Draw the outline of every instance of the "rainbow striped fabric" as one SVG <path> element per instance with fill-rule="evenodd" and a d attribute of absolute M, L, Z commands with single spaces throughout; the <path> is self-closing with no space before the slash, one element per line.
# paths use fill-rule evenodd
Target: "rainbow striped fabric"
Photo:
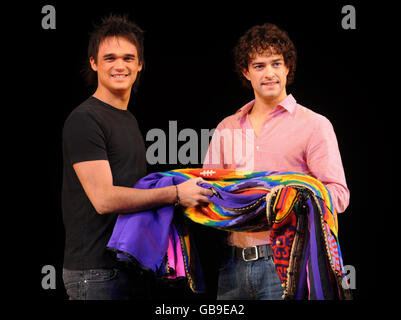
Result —
<path fill-rule="evenodd" d="M 338 240 L 338 225 L 337 216 L 327 189 L 321 182 L 305 174 L 290 172 L 280 173 L 272 171 L 253 172 L 223 169 L 216 170 L 206 169 L 180 169 L 164 172 L 153 173 L 143 178 L 136 184 L 135 188 L 157 188 L 181 183 L 191 178 L 202 177 L 206 181 L 199 185 L 205 188 L 210 188 L 213 192 L 208 206 L 182 209 L 183 215 L 196 223 L 227 231 L 250 231 L 271 230 L 270 239 L 273 248 L 276 270 L 282 282 L 284 290 L 283 299 L 332 299 L 349 297 L 349 290 L 344 288 L 345 278 L 341 253 Z M 119 259 L 128 259 L 160 275 L 167 274 L 166 270 L 173 267 L 166 268 L 166 261 L 173 261 L 166 258 L 166 253 L 171 251 L 169 237 L 173 224 L 174 206 L 166 206 L 158 209 L 132 214 L 119 215 L 108 247 L 116 252 Z M 183 260 L 176 263 L 183 263 L 190 286 L 195 293 L 202 290 L 202 276 L 198 266 L 196 253 L 191 249 L 190 232 L 180 232 L 183 227 L 175 223 L 174 227 L 179 235 Z"/>

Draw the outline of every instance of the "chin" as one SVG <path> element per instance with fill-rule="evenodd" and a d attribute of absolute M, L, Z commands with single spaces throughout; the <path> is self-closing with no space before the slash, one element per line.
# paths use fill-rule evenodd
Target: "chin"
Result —
<path fill-rule="evenodd" d="M 269 100 L 278 98 L 280 95 L 281 94 L 265 94 L 262 96 L 266 99 L 270 99 Z"/>
<path fill-rule="evenodd" d="M 131 89 L 133 85 L 134 84 L 122 84 L 120 85 L 114 85 L 112 88 L 113 91 L 124 91 L 131 90 Z"/>

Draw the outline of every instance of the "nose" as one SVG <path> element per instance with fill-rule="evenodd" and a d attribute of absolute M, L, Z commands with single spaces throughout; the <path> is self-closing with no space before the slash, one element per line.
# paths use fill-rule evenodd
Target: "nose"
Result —
<path fill-rule="evenodd" d="M 126 67 L 125 66 L 123 59 L 116 59 L 114 64 L 114 68 L 117 70 L 122 70 Z"/>
<path fill-rule="evenodd" d="M 270 79 L 274 77 L 274 70 L 272 66 L 271 65 L 267 65 L 269 66 L 266 66 L 264 74 L 264 77 Z"/>

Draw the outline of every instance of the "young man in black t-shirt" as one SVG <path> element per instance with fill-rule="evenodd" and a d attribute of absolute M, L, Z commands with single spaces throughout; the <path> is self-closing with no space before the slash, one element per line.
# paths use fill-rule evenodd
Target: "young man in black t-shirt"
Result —
<path fill-rule="evenodd" d="M 63 176 L 62 199 L 63 218 L 66 232 L 66 239 L 64 259 L 63 280 L 70 299 L 129 299 L 146 297 L 146 283 L 140 277 L 134 279 L 125 271 L 119 268 L 107 251 L 106 245 L 111 235 L 118 213 L 139 211 L 173 203 L 179 200 L 181 205 L 189 207 L 208 203 L 207 195 L 211 195 L 211 191 L 200 187 L 196 184 L 202 179 L 191 179 L 179 185 L 156 189 L 144 190 L 133 188 L 135 182 L 146 174 L 145 146 L 135 118 L 127 109 L 132 87 L 144 65 L 142 31 L 133 23 L 123 17 L 111 16 L 102 21 L 90 36 L 88 54 L 91 68 L 97 75 L 97 88 L 94 94 L 71 112 L 64 125 L 63 132 Z"/>

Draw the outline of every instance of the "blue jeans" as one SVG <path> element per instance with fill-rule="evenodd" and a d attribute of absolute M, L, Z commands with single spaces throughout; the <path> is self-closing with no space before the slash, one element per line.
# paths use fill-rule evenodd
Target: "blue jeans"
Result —
<path fill-rule="evenodd" d="M 255 261 L 244 261 L 231 255 L 223 262 L 219 271 L 218 289 L 217 296 L 217 300 L 282 300 L 283 289 L 282 289 L 280 279 L 276 272 L 274 262 L 272 257 L 265 257 Z"/>
<path fill-rule="evenodd" d="M 63 279 L 66 290 L 70 300 L 131 300 L 135 299 L 142 300 L 149 298 L 149 292 L 145 280 L 140 277 L 132 275 L 127 271 L 120 269 L 101 269 L 79 270 L 68 270 L 64 268 L 63 271 Z"/>

